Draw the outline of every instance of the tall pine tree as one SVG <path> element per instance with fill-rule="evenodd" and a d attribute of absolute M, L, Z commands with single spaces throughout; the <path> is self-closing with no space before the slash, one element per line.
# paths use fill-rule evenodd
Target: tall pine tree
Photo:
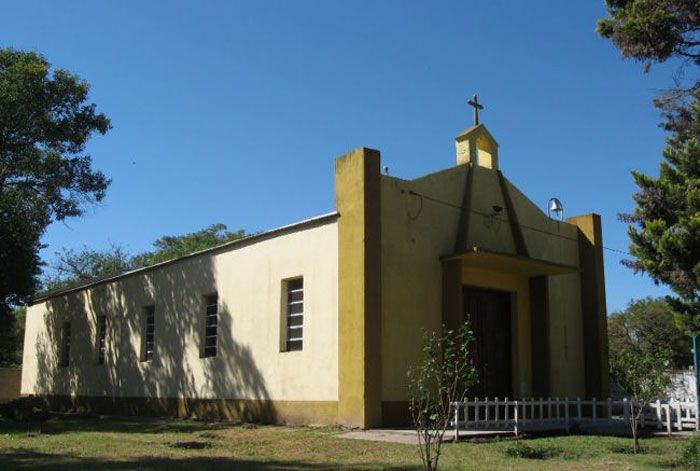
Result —
<path fill-rule="evenodd" d="M 691 133 L 683 137 L 676 136 L 668 139 L 668 144 L 664 151 L 658 179 L 633 170 L 633 178 L 640 190 L 633 196 L 636 206 L 633 213 L 622 215 L 622 219 L 629 223 L 630 251 L 635 259 L 622 262 L 636 271 L 646 273 L 656 282 L 669 286 L 676 296 L 668 296 L 668 302 L 673 308 L 678 326 L 689 335 L 698 335 L 700 331 L 700 100 L 696 98 L 694 108 L 694 122 Z"/>

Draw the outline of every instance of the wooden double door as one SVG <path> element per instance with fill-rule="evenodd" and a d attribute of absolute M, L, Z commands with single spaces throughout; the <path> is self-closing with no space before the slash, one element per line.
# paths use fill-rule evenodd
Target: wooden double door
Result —
<path fill-rule="evenodd" d="M 469 392 L 469 396 L 498 398 L 512 397 L 512 374 L 511 293 L 466 286 L 463 288 L 464 310 L 465 316 L 470 319 L 475 338 L 472 352 L 474 356 L 474 363 L 478 373 L 479 383 Z"/>

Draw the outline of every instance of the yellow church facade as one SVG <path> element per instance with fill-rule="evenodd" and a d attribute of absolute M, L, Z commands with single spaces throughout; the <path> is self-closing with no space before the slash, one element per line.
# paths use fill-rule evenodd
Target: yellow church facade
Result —
<path fill-rule="evenodd" d="M 211 417 L 297 424 L 339 424 L 364 428 L 408 423 L 406 371 L 420 359 L 422 332 L 456 326 L 469 317 L 476 335 L 475 362 L 481 379 L 473 394 L 488 397 L 607 397 L 608 387 L 606 315 L 600 216 L 591 213 L 561 221 L 548 217 L 499 171 L 498 145 L 484 125 L 477 124 L 456 138 L 456 166 L 410 181 L 381 173 L 380 152 L 362 147 L 335 160 L 336 211 L 171 261 L 34 298 L 27 311 L 21 394 L 45 397 L 57 408 L 79 407 L 102 413 Z"/>

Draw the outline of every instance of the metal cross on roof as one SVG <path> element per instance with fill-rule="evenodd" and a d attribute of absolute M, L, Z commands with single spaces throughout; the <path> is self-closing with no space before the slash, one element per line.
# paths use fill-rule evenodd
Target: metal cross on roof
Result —
<path fill-rule="evenodd" d="M 474 124 L 475 126 L 479 125 L 479 114 L 478 114 L 480 109 L 484 109 L 484 106 L 478 103 L 478 98 L 476 94 L 468 101 L 468 105 L 472 106 L 474 109 Z"/>

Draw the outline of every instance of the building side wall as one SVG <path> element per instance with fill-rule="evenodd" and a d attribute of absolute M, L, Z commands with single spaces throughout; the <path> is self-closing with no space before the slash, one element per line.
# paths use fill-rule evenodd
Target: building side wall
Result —
<path fill-rule="evenodd" d="M 338 399 L 337 376 L 338 372 L 337 221 L 332 221 L 216 253 L 200 255 L 44 301 L 29 307 L 27 314 L 22 384 L 22 394 L 116 398 L 149 398 L 256 401 L 269 404 L 279 401 L 317 402 L 333 409 Z M 282 352 L 286 295 L 283 291 L 283 279 L 304 276 L 304 350 Z M 218 351 L 216 357 L 202 358 L 204 323 L 204 296 L 217 292 L 219 299 Z M 155 305 L 155 353 L 152 361 L 141 361 L 145 323 L 144 306 Z M 65 367 L 58 366 L 62 322 L 71 321 L 70 365 Z M 107 326 L 105 364 L 97 363 L 97 316 L 106 316 Z M 334 422 L 334 413 L 324 421 Z"/>

